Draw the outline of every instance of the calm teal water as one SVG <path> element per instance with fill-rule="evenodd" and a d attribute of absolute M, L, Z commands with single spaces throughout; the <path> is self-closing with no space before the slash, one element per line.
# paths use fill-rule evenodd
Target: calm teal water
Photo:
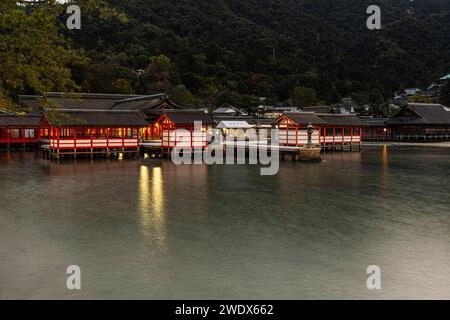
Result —
<path fill-rule="evenodd" d="M 167 161 L 151 160 L 50 162 L 33 153 L 0 153 L 0 299 L 60 298 L 191 299 L 278 299 L 343 298 L 347 299 L 410 298 L 450 298 L 450 149 L 420 148 L 365 148 L 363 153 L 330 153 L 323 163 L 301 163 L 283 162 L 279 174 L 273 177 L 261 177 L 257 166 L 175 166 Z M 65 289 L 66 267 L 75 264 L 82 269 L 82 291 L 73 292 Z M 379 265 L 382 270 L 382 291 L 371 291 L 366 288 L 367 265 Z"/>

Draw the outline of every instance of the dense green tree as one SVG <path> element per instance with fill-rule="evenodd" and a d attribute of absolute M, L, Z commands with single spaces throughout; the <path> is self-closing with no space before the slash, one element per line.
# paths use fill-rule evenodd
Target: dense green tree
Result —
<path fill-rule="evenodd" d="M 70 42 L 66 40 L 60 31 L 57 19 L 62 10 L 61 6 L 50 1 L 32 7 L 19 5 L 8 0 L 2 4 L 0 14 L 0 93 L 4 99 L 15 101 L 18 95 L 24 93 L 30 93 L 34 94 L 49 91 L 63 91 L 70 92 L 78 89 L 78 84 L 73 80 L 72 69 L 77 67 L 82 68 L 88 63 L 82 50 L 75 50 L 71 48 Z"/>
<path fill-rule="evenodd" d="M 297 87 L 296 89 L 295 87 L 293 94 L 294 104 L 299 107 L 305 107 L 317 105 L 319 104 L 319 100 L 318 100 L 316 91 L 315 90 L 311 88 L 301 87 Z"/>
<path fill-rule="evenodd" d="M 172 88 L 168 91 L 168 94 L 169 98 L 177 104 L 184 107 L 185 108 L 189 108 L 191 109 L 198 108 L 199 104 L 199 103 L 198 99 L 194 97 L 190 91 L 186 88 L 186 86 L 180 84 Z"/>
<path fill-rule="evenodd" d="M 114 93 L 121 94 L 131 94 L 133 93 L 133 89 L 131 85 L 130 81 L 129 81 L 125 79 L 116 79 L 112 84 L 112 90 Z"/>
<path fill-rule="evenodd" d="M 151 92 L 166 92 L 171 89 L 173 85 L 179 84 L 179 75 L 175 65 L 170 58 L 164 55 L 160 55 L 158 56 L 153 56 L 149 58 L 150 62 L 146 69 L 143 77 L 141 80 L 145 89 Z"/>

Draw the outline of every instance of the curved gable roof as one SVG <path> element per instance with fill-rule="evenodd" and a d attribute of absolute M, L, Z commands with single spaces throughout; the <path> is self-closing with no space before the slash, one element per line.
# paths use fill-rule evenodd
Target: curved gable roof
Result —
<path fill-rule="evenodd" d="M 398 125 L 405 125 L 409 124 L 422 125 L 428 124 L 433 125 L 450 125 L 450 112 L 445 106 L 438 104 L 430 104 L 410 103 L 398 112 L 399 113 L 388 121 L 389 124 Z"/>
<path fill-rule="evenodd" d="M 293 113 L 287 113 L 283 115 L 299 125 L 308 125 L 310 122 L 314 125 L 322 124 L 326 124 L 327 123 L 315 114 L 316 113 L 310 112 L 297 112 Z"/>

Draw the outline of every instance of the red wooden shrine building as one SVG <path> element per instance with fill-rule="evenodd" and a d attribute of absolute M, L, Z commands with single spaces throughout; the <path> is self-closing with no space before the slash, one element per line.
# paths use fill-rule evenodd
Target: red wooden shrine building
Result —
<path fill-rule="evenodd" d="M 277 123 L 279 130 L 279 136 L 280 144 L 290 146 L 304 146 L 308 141 L 307 125 L 311 122 L 315 130 L 312 136 L 312 143 L 326 148 L 332 148 L 348 146 L 352 147 L 356 145 L 360 146 L 362 139 L 362 130 L 365 125 L 356 115 L 326 114 L 321 114 L 302 112 L 297 113 L 288 113 L 277 119 Z"/>
<path fill-rule="evenodd" d="M 10 147 L 24 147 L 33 145 L 37 145 L 39 142 L 39 136 L 40 116 L 29 115 L 25 116 L 17 115 L 0 115 L 0 148 L 3 147 L 9 148 Z"/>
<path fill-rule="evenodd" d="M 162 149 L 171 149 L 175 147 L 189 149 L 200 148 L 204 148 L 208 146 L 209 136 L 209 131 L 213 128 L 214 122 L 212 116 L 201 111 L 197 110 L 166 110 L 152 126 L 156 129 L 162 142 Z"/>
<path fill-rule="evenodd" d="M 140 129 L 140 134 L 143 140 L 149 141 L 150 140 L 160 140 L 162 136 L 161 126 L 156 121 L 168 110 L 182 110 L 184 109 L 172 101 L 164 94 L 159 94 L 159 95 L 136 97 L 120 101 L 110 110 L 116 110 L 131 111 L 129 110 L 139 111 L 148 123 L 147 127 Z"/>
<path fill-rule="evenodd" d="M 140 139 L 139 130 L 146 127 L 147 123 L 143 117 L 136 111 L 87 110 L 48 110 L 43 113 L 41 121 L 41 131 L 42 147 L 50 156 L 58 158 L 63 155 L 69 155 L 74 156 L 84 154 L 88 154 L 92 156 L 96 154 L 106 155 L 124 153 L 135 153 L 139 152 Z"/>

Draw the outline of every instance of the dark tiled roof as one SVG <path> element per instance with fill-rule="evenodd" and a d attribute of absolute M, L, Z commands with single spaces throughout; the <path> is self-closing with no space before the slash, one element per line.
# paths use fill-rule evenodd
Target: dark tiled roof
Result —
<path fill-rule="evenodd" d="M 204 124 L 214 124 L 214 121 L 211 115 L 207 114 L 202 111 L 194 110 L 165 110 L 164 114 L 174 123 L 178 125 L 185 124 L 192 124 L 196 121 L 200 121 Z"/>
<path fill-rule="evenodd" d="M 148 108 L 148 106 L 153 107 L 166 100 L 166 94 L 146 95 L 135 95 L 113 94 L 79 93 L 67 93 L 49 92 L 51 93 L 46 93 L 42 96 L 30 95 L 21 95 L 19 101 L 21 105 L 35 111 L 39 111 L 40 103 L 41 100 L 44 108 L 77 109 L 100 110 L 107 110 L 111 109 L 120 110 L 140 110 Z"/>
<path fill-rule="evenodd" d="M 32 96 L 29 95 L 25 96 L 19 96 L 19 103 L 23 108 L 28 109 L 33 112 L 38 112 L 39 110 L 39 99 L 42 97 L 38 96 Z"/>
<path fill-rule="evenodd" d="M 307 125 L 311 122 L 313 125 L 332 126 L 365 126 L 365 124 L 355 115 L 330 114 L 326 114 L 301 112 L 302 113 L 288 113 L 284 115 L 289 118 L 295 122 L 300 125 Z"/>
<path fill-rule="evenodd" d="M 75 126 L 79 125 L 84 126 L 111 126 L 115 127 L 124 126 L 147 126 L 147 123 L 143 117 L 136 111 L 123 111 L 101 110 L 69 110 L 45 110 L 46 117 L 50 124 L 58 126 Z"/>
<path fill-rule="evenodd" d="M 39 127 L 41 117 L 38 115 L 17 116 L 5 115 L 0 115 L 0 126 L 4 127 L 8 126 L 13 127 L 17 126 L 34 127 Z"/>
<path fill-rule="evenodd" d="M 126 95 L 93 94 L 79 93 L 47 93 L 42 96 L 29 96 L 25 95 L 19 97 L 19 101 L 22 106 L 29 108 L 34 111 L 38 111 L 41 106 L 48 108 L 73 109 L 87 109 L 91 110 L 94 109 L 103 110 L 110 109 L 117 101 L 129 98 L 134 96 Z"/>
<path fill-rule="evenodd" d="M 44 94 L 45 97 L 54 98 L 70 98 L 79 99 L 77 98 L 86 99 L 109 99 L 117 101 L 119 100 L 128 99 L 134 97 L 140 97 L 143 95 L 117 94 L 94 93 L 74 93 L 54 92 L 48 92 Z"/>
<path fill-rule="evenodd" d="M 15 112 L 0 108 L 0 116 L 7 115 L 13 115 L 17 114 Z"/>
<path fill-rule="evenodd" d="M 446 108 L 445 106 L 438 104 L 426 104 L 410 103 L 405 107 L 395 116 L 388 121 L 389 124 L 394 125 L 424 125 L 428 124 L 433 125 L 450 125 L 450 108 Z"/>
<path fill-rule="evenodd" d="M 157 94 L 159 95 L 145 96 L 139 97 L 122 100 L 117 102 L 111 109 L 114 110 L 137 110 L 145 112 L 148 110 L 157 109 L 183 109 L 181 107 L 169 99 L 167 97 L 165 94 Z"/>
<path fill-rule="evenodd" d="M 60 97 L 56 98 L 50 98 L 46 97 L 45 100 L 48 104 L 48 107 L 53 107 L 67 109 L 85 109 L 92 110 L 94 109 L 99 110 L 103 110 L 110 109 L 116 102 L 116 100 L 107 98 L 75 98 L 77 97 L 69 98 Z"/>
<path fill-rule="evenodd" d="M 301 111 L 308 112 L 325 113 L 330 113 L 332 108 L 330 107 L 332 106 L 312 106 L 310 107 L 306 107 L 300 108 L 303 110 Z"/>
<path fill-rule="evenodd" d="M 148 110 L 144 110 L 146 111 L 142 113 L 147 117 L 145 118 L 158 118 L 167 111 L 165 110 L 167 109 L 150 109 Z"/>
<path fill-rule="evenodd" d="M 146 99 L 139 98 L 135 99 L 129 99 L 122 101 L 116 103 L 111 109 L 112 110 L 141 110 L 150 109 L 155 107 L 161 103 L 161 99 L 157 98 L 148 98 Z"/>
<path fill-rule="evenodd" d="M 275 124 L 275 120 L 277 119 L 271 118 L 254 118 L 247 122 L 250 124 L 260 126 L 271 126 Z"/>
<path fill-rule="evenodd" d="M 288 116 L 287 117 L 295 122 L 300 125 L 308 125 L 310 122 L 314 125 L 320 124 L 321 125 L 325 125 L 326 123 L 324 120 L 319 117 L 314 113 L 298 112 L 300 113 L 286 113 L 285 116 Z"/>
<path fill-rule="evenodd" d="M 361 127 L 366 125 L 355 115 L 351 115 L 331 114 L 318 114 L 316 115 L 324 121 L 325 121 L 325 124 L 329 126 L 354 126 Z"/>
<path fill-rule="evenodd" d="M 386 126 L 389 119 L 390 118 L 360 118 L 360 119 L 366 126 L 373 127 L 379 127 Z"/>

